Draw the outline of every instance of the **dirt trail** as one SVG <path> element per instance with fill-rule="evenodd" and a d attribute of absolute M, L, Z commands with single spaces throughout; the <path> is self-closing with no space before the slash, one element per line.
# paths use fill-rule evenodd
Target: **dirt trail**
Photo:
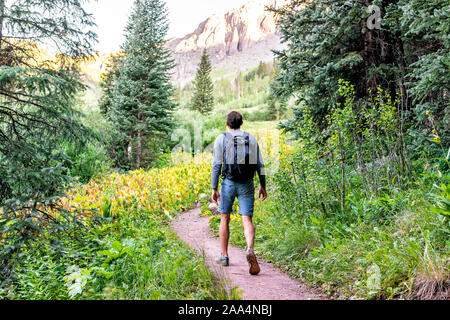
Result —
<path fill-rule="evenodd" d="M 261 269 L 259 276 L 251 276 L 248 272 L 249 269 L 244 250 L 230 245 L 229 249 L 230 263 L 230 267 L 221 267 L 214 262 L 215 258 L 220 254 L 220 244 L 218 238 L 214 237 L 212 233 L 209 229 L 209 218 L 200 216 L 200 209 L 197 208 L 180 215 L 172 224 L 173 229 L 177 233 L 181 240 L 200 253 L 204 251 L 207 266 L 220 277 L 224 277 L 230 281 L 231 287 L 238 287 L 242 292 L 243 298 L 247 300 L 312 300 L 323 299 L 325 298 L 314 293 L 303 284 L 291 278 L 271 264 L 258 259 Z"/>

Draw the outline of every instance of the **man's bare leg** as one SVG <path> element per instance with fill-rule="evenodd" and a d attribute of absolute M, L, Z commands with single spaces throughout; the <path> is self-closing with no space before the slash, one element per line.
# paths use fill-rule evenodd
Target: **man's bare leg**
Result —
<path fill-rule="evenodd" d="M 253 250 L 254 248 L 255 228 L 252 221 L 252 217 L 246 216 L 242 216 L 243 223 L 244 227 L 244 232 L 247 244 L 248 249 L 249 249 Z"/>
<path fill-rule="evenodd" d="M 221 219 L 219 231 L 220 243 L 221 245 L 222 255 L 228 257 L 228 248 L 229 236 L 229 232 L 230 214 L 221 214 Z"/>
<path fill-rule="evenodd" d="M 254 247 L 255 229 L 254 225 L 252 221 L 252 217 L 246 216 L 242 216 L 244 228 L 245 237 L 247 242 L 247 260 L 249 264 L 250 267 L 249 272 L 251 275 L 255 275 L 259 274 L 260 270 L 260 268 L 255 255 L 254 252 Z"/>

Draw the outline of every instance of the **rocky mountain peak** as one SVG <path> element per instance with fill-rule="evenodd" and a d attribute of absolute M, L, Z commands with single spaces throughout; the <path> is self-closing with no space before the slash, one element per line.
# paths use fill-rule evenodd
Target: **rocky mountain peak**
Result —
<path fill-rule="evenodd" d="M 209 17 L 200 24 L 195 31 L 181 38 L 174 39 L 167 44 L 173 50 L 175 59 L 178 65 L 174 76 L 176 81 L 183 82 L 192 78 L 195 73 L 202 51 L 206 48 L 210 56 L 213 67 L 226 68 L 230 67 L 244 70 L 252 67 L 260 62 L 273 59 L 272 49 L 280 49 L 280 38 L 277 31 L 276 22 L 272 12 L 267 11 L 266 7 L 279 7 L 287 4 L 289 0 L 252 0 L 242 6 L 222 15 L 216 14 Z"/>

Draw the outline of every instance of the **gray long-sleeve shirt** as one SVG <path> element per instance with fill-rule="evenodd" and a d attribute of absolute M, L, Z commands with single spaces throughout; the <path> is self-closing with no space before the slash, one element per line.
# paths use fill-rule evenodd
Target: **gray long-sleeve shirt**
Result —
<path fill-rule="evenodd" d="M 218 136 L 214 144 L 213 161 L 211 182 L 213 190 L 218 188 L 219 177 L 222 171 L 224 154 L 224 134 Z M 257 164 L 257 171 L 259 178 L 261 187 L 265 189 L 266 185 L 265 168 L 258 143 L 256 139 L 253 135 L 249 134 L 249 144 L 250 164 Z M 230 139 L 225 139 L 226 147 L 226 153 L 227 163 L 231 163 L 234 159 L 234 138 L 236 136 L 240 147 L 238 149 L 238 162 L 241 163 L 241 157 L 245 157 L 245 142 L 245 134 L 240 130 L 229 130 L 228 132 Z"/>

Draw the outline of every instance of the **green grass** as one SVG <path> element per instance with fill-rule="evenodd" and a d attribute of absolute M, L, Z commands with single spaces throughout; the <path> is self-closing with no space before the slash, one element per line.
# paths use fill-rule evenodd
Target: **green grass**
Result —
<path fill-rule="evenodd" d="M 88 210 L 102 223 L 89 225 L 87 229 L 74 224 L 73 229 L 63 230 L 59 233 L 43 233 L 27 243 L 14 257 L 16 262 L 9 265 L 10 270 L 0 272 L 0 299 L 15 299 L 24 300 L 107 299 L 146 300 L 177 299 L 214 300 L 240 299 L 239 293 L 221 278 L 216 278 L 206 266 L 204 259 L 198 256 L 179 240 L 170 227 L 171 217 L 194 206 L 199 193 L 208 185 L 209 162 L 182 164 L 169 168 L 136 171 L 128 174 L 110 174 L 73 189 L 63 204 L 72 210 L 76 207 Z M 84 215 L 77 211 L 80 221 L 91 221 L 90 214 Z M 0 242 L 0 249 L 4 251 L 6 242 Z M 78 229 L 77 238 L 71 232 Z"/>
<path fill-rule="evenodd" d="M 291 276 L 302 279 L 311 286 L 316 287 L 334 299 L 442 299 L 449 296 L 448 285 L 450 277 L 450 229 L 447 220 L 429 210 L 430 185 L 424 182 L 404 192 L 399 192 L 388 201 L 379 198 L 370 200 L 363 197 L 356 198 L 348 207 L 347 221 L 331 216 L 326 216 L 318 212 L 293 211 L 291 205 L 277 195 L 277 182 L 272 179 L 269 183 L 269 199 L 264 203 L 256 201 L 254 221 L 256 228 L 256 239 L 255 248 L 258 255 L 288 271 Z M 246 246 L 242 224 L 239 216 L 234 213 L 230 227 L 231 233 L 230 242 L 242 248 Z M 211 230 L 218 236 L 219 216 L 213 216 L 210 221 Z M 387 217 L 379 220 L 380 216 Z"/>
<path fill-rule="evenodd" d="M 226 75 L 228 74 L 233 70 L 229 69 L 222 69 L 218 70 L 213 70 L 211 73 L 211 78 L 214 80 L 222 78 Z"/>
<path fill-rule="evenodd" d="M 207 299 L 230 299 L 229 295 L 220 281 L 214 278 L 202 259 L 181 243 L 167 226 L 161 225 L 161 221 L 156 221 L 142 216 L 137 218 L 121 220 L 118 224 L 105 225 L 97 238 L 92 239 L 93 243 L 88 247 L 75 249 L 62 258 L 56 253 L 47 252 L 40 254 L 36 248 L 30 248 L 25 260 L 16 271 L 15 283 L 6 290 L 0 291 L 0 297 L 4 299 L 42 299 L 46 300 L 63 299 L 120 299 L 130 300 L 141 299 L 145 300 L 188 299 L 202 300 Z"/>
<path fill-rule="evenodd" d="M 276 130 L 278 123 L 278 121 L 244 121 L 244 123 L 242 127 L 242 130 L 246 131 L 261 130 Z"/>

